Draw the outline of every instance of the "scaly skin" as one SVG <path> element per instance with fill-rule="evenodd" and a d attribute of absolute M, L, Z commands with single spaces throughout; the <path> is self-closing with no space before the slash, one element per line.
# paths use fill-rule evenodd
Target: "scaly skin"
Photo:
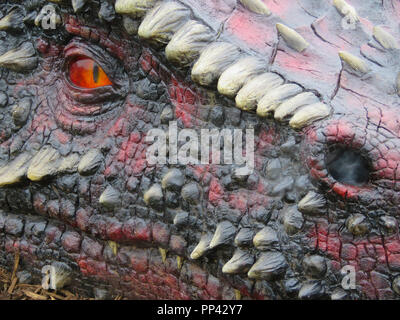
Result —
<path fill-rule="evenodd" d="M 400 292 L 400 241 L 398 229 L 400 142 L 399 138 L 398 48 L 384 47 L 382 37 L 372 31 L 374 26 L 384 25 L 388 33 L 397 36 L 400 7 L 396 1 L 348 1 L 357 11 L 354 29 L 343 29 L 342 1 L 264 1 L 272 15 L 255 13 L 248 1 L 220 0 L 181 0 L 194 20 L 211 28 L 210 43 L 216 39 L 236 45 L 242 54 L 259 57 L 270 71 L 312 93 L 330 109 L 328 113 L 300 126 L 275 119 L 272 112 L 266 117 L 235 107 L 235 94 L 227 98 L 217 90 L 215 81 L 202 87 L 191 71 L 197 56 L 185 66 L 171 62 L 164 50 L 172 35 L 161 45 L 136 30 L 142 18 L 124 17 L 114 2 L 77 0 L 74 10 L 68 1 L 53 3 L 61 20 L 56 30 L 42 30 L 39 19 L 33 23 L 46 1 L 4 1 L 0 6 L 2 16 L 17 9 L 16 18 L 0 32 L 0 115 L 0 186 L 0 265 L 12 268 L 16 254 L 20 254 L 20 267 L 41 282 L 43 266 L 61 264 L 70 268 L 70 287 L 84 294 L 105 297 L 116 294 L 133 299 L 276 299 L 303 298 L 398 299 Z M 255 128 L 255 170 L 251 175 L 240 178 L 234 175 L 235 165 L 150 165 L 145 159 L 149 144 L 145 138 L 150 129 L 160 128 L 167 132 L 169 122 L 176 120 L 180 129 L 229 128 Z M 78 88 L 68 79 L 68 64 L 76 56 L 91 56 L 103 69 L 114 85 L 93 90 Z M 22 60 L 22 66 L 1 65 L 1 55 L 21 45 L 32 44 L 34 53 Z M 356 289 L 341 290 L 341 268 L 350 265 L 356 269 Z M 210 239 L 215 233 L 222 236 L 217 246 L 196 255 L 196 247 L 203 237 Z M 235 272 L 223 268 L 236 251 L 242 254 Z M 95 165 L 84 171 L 81 167 L 88 152 L 96 155 Z M 276 22 L 297 30 L 291 37 L 283 30 L 278 37 Z M 310 211 L 304 204 L 306 195 L 317 197 Z M 231 61 L 218 75 L 238 59 L 228 51 L 225 58 Z M 161 184 L 161 198 L 150 188 Z"/>

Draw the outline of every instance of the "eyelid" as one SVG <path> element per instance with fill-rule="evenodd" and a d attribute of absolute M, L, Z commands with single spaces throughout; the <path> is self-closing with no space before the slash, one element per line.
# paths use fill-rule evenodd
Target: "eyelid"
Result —
<path fill-rule="evenodd" d="M 67 68 L 71 60 L 81 57 L 86 57 L 95 61 L 104 71 L 110 79 L 110 80 L 114 80 L 116 73 L 115 66 L 117 63 L 116 59 L 112 58 L 111 56 L 107 56 L 107 53 L 101 50 L 96 48 L 96 49 L 82 41 L 76 40 L 66 46 L 64 50 L 64 59 L 65 57 L 64 71 L 67 71 Z"/>
<path fill-rule="evenodd" d="M 128 93 L 129 87 L 129 79 L 126 74 L 123 64 L 119 60 L 112 56 L 105 50 L 97 45 L 75 38 L 64 48 L 63 56 L 64 56 L 62 68 L 61 67 L 63 84 L 62 90 L 67 97 L 74 100 L 79 104 L 86 105 L 94 105 L 112 100 L 115 101 L 123 97 Z M 91 88 L 80 87 L 73 83 L 69 78 L 69 64 L 75 59 L 85 57 L 94 61 L 104 71 L 111 83 L 111 85 L 102 86 Z"/>

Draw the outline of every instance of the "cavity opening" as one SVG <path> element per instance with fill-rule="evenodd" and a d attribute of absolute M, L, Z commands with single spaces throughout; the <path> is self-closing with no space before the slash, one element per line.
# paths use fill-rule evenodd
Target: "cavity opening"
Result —
<path fill-rule="evenodd" d="M 362 186 L 368 183 L 370 174 L 370 166 L 368 160 L 362 155 L 358 151 L 351 149 L 343 147 L 339 147 L 335 146 L 329 150 L 326 156 L 326 163 L 327 169 L 330 175 L 336 180 L 341 183 L 356 186 Z"/>

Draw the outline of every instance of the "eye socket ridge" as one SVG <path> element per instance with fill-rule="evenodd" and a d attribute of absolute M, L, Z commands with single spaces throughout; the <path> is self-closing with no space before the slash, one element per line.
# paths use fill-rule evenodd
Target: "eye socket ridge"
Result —
<path fill-rule="evenodd" d="M 343 184 L 355 186 L 359 187 L 364 186 L 370 182 L 371 167 L 370 160 L 366 157 L 358 150 L 343 146 L 334 145 L 330 146 L 325 156 L 325 161 L 328 172 L 335 180 Z"/>

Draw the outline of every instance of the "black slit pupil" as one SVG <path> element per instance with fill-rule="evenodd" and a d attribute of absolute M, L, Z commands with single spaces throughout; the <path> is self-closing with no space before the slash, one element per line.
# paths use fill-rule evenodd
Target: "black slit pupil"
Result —
<path fill-rule="evenodd" d="M 330 150 L 326 156 L 326 163 L 328 171 L 333 178 L 339 182 L 345 184 L 357 186 L 361 186 L 367 184 L 369 180 L 369 175 L 370 171 L 368 161 L 359 153 L 351 149 L 340 147 L 336 147 Z"/>
<path fill-rule="evenodd" d="M 99 77 L 99 69 L 96 63 L 93 68 L 93 79 L 95 83 L 98 83 Z"/>

